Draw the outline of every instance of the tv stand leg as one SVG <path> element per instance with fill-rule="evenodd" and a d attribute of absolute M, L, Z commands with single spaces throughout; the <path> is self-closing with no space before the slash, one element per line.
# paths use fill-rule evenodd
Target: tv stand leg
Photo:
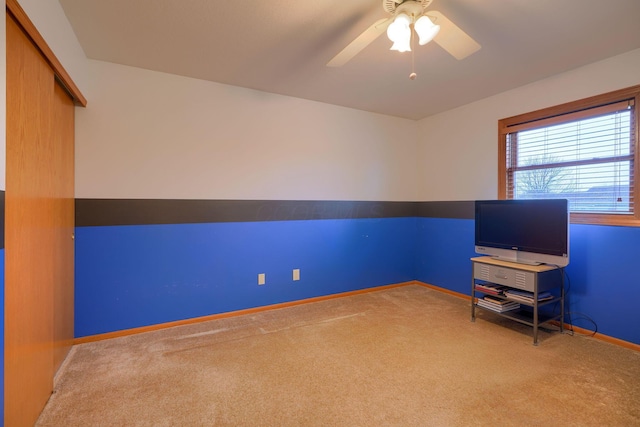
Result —
<path fill-rule="evenodd" d="M 476 302 L 475 293 L 475 278 L 473 272 L 473 268 L 472 266 L 471 285 L 471 322 L 475 322 L 475 300 Z"/>
<path fill-rule="evenodd" d="M 538 345 L 538 324 L 539 320 L 538 313 L 538 296 L 537 287 L 535 292 L 534 292 L 533 325 L 533 345 L 536 346 Z"/>

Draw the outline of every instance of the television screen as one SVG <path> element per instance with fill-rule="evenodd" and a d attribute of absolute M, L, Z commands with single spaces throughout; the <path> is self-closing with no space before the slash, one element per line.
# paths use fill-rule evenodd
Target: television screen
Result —
<path fill-rule="evenodd" d="M 547 263 L 566 267 L 569 261 L 569 220 L 568 199 L 519 199 L 517 200 L 493 200 L 475 201 L 475 240 L 476 252 L 508 261 L 535 264 Z"/>

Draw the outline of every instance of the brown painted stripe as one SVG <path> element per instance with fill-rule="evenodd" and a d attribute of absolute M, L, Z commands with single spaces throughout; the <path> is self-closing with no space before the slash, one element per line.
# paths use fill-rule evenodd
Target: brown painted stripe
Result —
<path fill-rule="evenodd" d="M 375 218 L 402 217 L 416 217 L 416 204 L 411 202 L 328 201 L 290 201 L 268 200 L 183 200 L 161 199 L 76 199 L 76 226 L 133 225 L 228 222 L 282 221 L 301 220 Z"/>
<path fill-rule="evenodd" d="M 459 219 L 475 219 L 475 201 L 436 201 L 434 202 L 422 202 L 418 203 L 418 212 L 416 216 L 421 217 L 446 218 Z"/>
<path fill-rule="evenodd" d="M 379 201 L 309 201 L 279 200 L 191 200 L 169 199 L 76 199 L 76 226 L 142 225 L 157 224 L 275 221 L 334 219 L 382 218 L 407 217 L 432 217 L 473 219 L 473 202 L 401 202 Z"/>

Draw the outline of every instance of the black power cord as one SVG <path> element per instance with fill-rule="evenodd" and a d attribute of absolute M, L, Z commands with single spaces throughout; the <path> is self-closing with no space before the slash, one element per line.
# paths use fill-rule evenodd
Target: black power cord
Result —
<path fill-rule="evenodd" d="M 574 321 L 572 316 L 575 314 L 577 319 L 583 319 L 588 321 L 593 324 L 594 328 L 593 332 L 589 334 L 580 334 L 580 335 L 592 337 L 595 336 L 598 331 L 598 325 L 592 318 L 585 314 L 580 312 L 573 312 L 569 310 L 563 314 L 568 318 L 568 322 L 564 323 L 569 326 L 568 330 L 570 335 L 572 336 L 576 335 L 573 322 Z M 570 276 L 566 273 L 565 268 L 557 265 L 554 265 L 559 271 L 561 275 L 561 285 L 563 290 L 565 302 L 566 303 L 568 302 L 571 288 L 571 283 Z M 565 303 L 565 308 L 569 305 Z M 565 282 L 566 284 L 566 290 L 565 287 Z"/>

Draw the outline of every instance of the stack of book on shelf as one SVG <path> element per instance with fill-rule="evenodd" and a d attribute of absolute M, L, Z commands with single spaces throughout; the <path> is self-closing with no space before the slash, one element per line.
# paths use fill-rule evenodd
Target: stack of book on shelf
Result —
<path fill-rule="evenodd" d="M 505 286 L 495 284 L 491 283 L 478 283 L 474 285 L 476 290 L 486 294 L 495 295 L 502 295 L 506 288 Z"/>
<path fill-rule="evenodd" d="M 504 296 L 514 301 L 523 302 L 529 304 L 534 304 L 534 293 L 515 289 L 509 289 L 504 292 Z M 538 294 L 538 302 L 546 301 L 554 298 L 550 292 L 542 292 Z"/>
<path fill-rule="evenodd" d="M 514 310 L 520 308 L 520 304 L 516 302 L 493 297 L 488 295 L 483 298 L 478 300 L 477 304 L 482 307 L 497 312 L 504 312 Z"/>

